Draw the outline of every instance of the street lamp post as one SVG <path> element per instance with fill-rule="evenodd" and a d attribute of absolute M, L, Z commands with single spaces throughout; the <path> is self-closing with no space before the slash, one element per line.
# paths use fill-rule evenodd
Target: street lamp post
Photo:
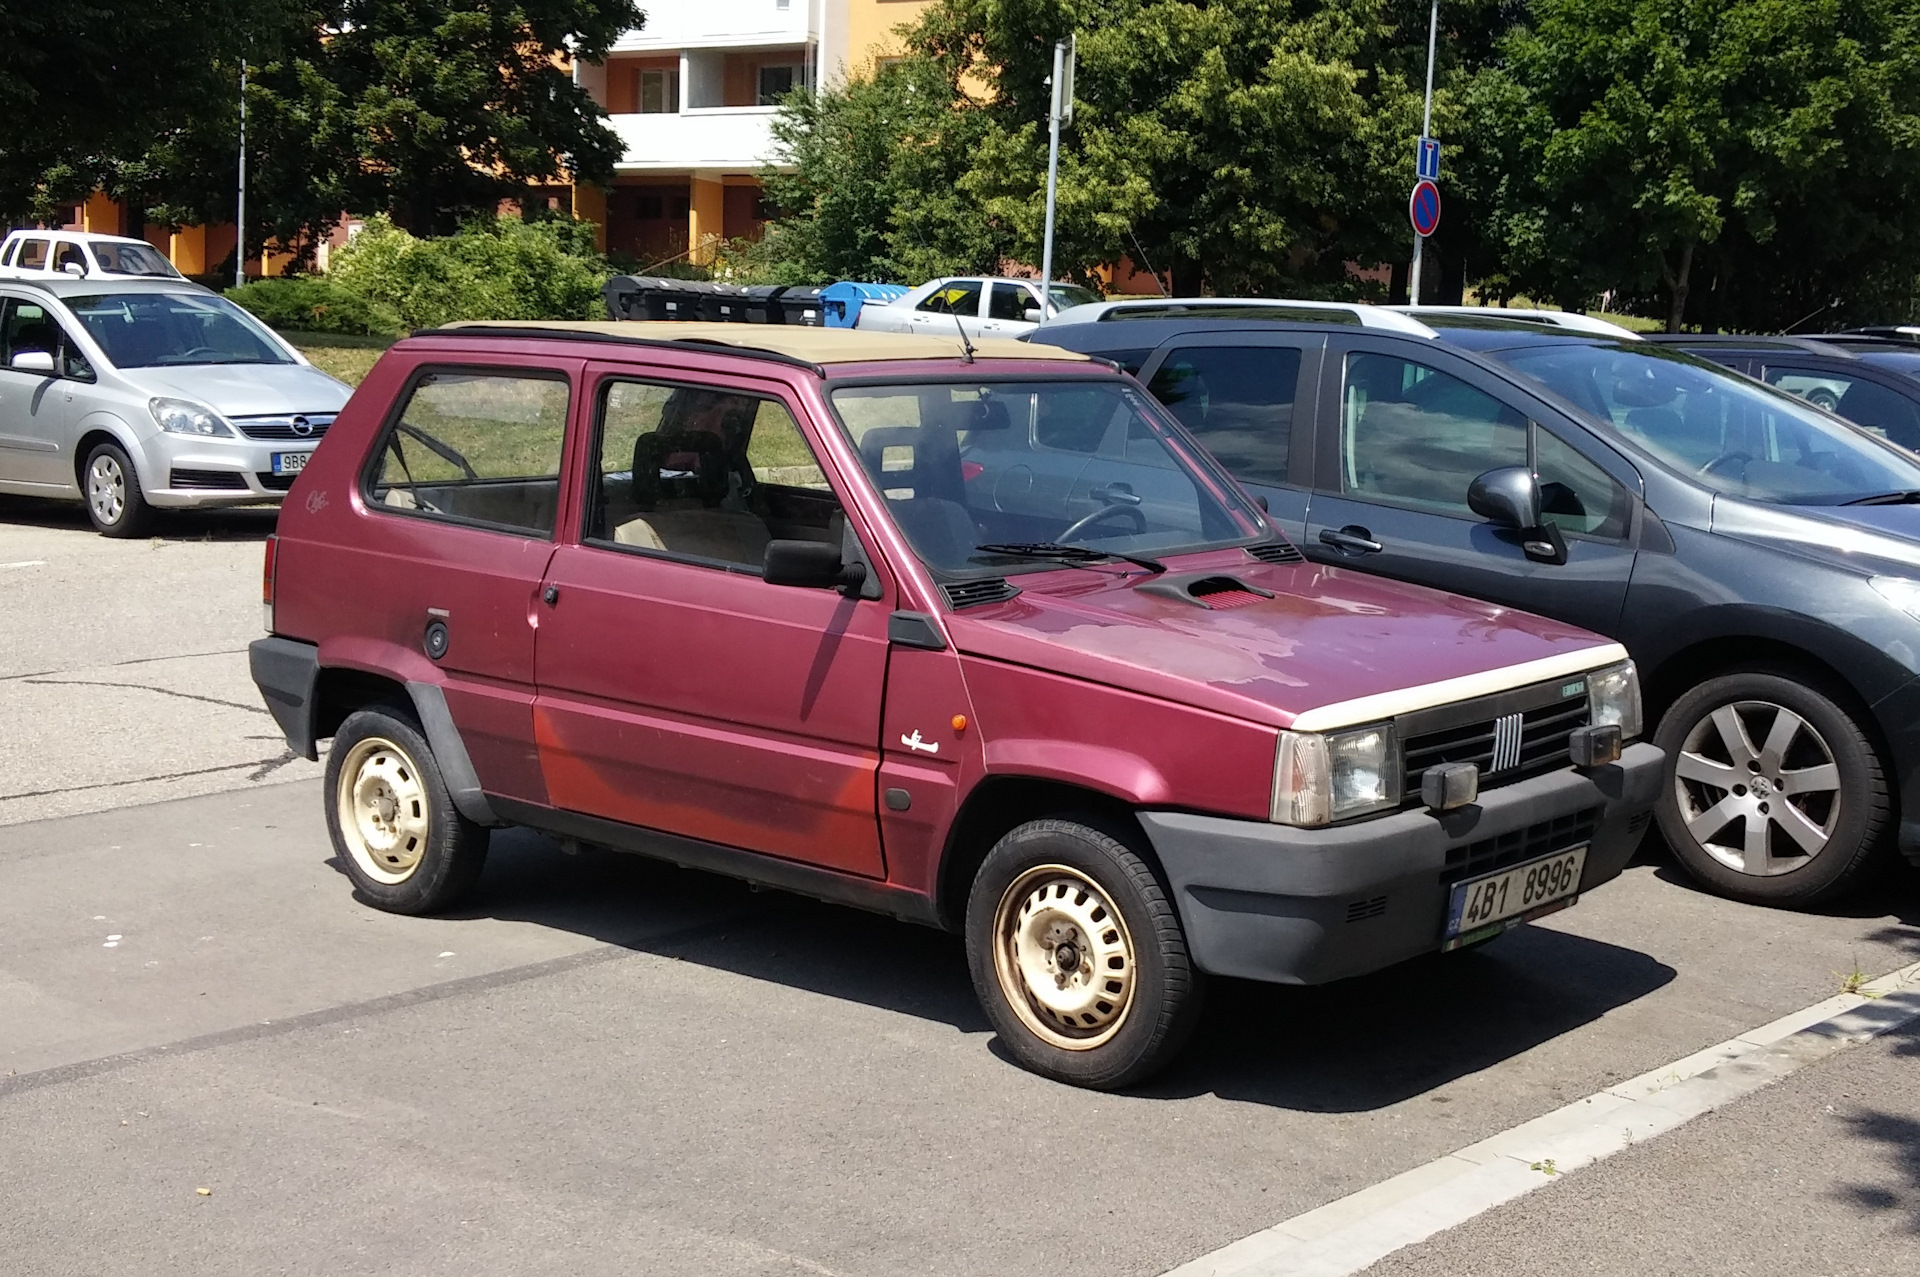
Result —
<path fill-rule="evenodd" d="M 1067 39 L 1056 42 L 1054 49 L 1050 113 L 1050 147 L 1045 212 L 1041 296 L 1043 321 L 1050 313 L 1050 288 L 1053 272 L 1052 263 L 1060 132 L 1062 124 L 1071 122 L 1073 103 L 1073 74 L 1075 51 L 1074 37 L 1070 35 Z"/>
<path fill-rule="evenodd" d="M 1431 9 L 1423 123 L 1420 136 L 1423 140 L 1431 135 L 1431 121 L 1439 0 L 1433 0 Z M 1416 231 L 1410 274 L 1410 303 L 1420 305 L 1424 236 Z"/>
<path fill-rule="evenodd" d="M 236 233 L 236 287 L 246 284 L 245 265 L 246 242 L 245 233 L 247 167 L 246 148 L 246 106 L 247 68 L 243 59 L 240 78 L 240 99 Z"/>

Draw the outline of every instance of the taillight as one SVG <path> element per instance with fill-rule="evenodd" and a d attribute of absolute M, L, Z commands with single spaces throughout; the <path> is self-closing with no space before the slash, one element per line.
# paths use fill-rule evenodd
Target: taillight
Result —
<path fill-rule="evenodd" d="M 270 534 L 265 540 L 262 589 L 263 621 L 267 634 L 275 633 L 275 595 L 278 539 L 277 534 Z"/>

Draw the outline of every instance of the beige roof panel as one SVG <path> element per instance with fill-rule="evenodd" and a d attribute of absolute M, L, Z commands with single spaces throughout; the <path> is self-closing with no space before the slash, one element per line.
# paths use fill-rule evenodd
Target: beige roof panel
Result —
<path fill-rule="evenodd" d="M 585 332 L 646 340 L 710 342 L 771 352 L 819 364 L 918 359 L 954 359 L 962 354 L 958 332 L 949 338 L 837 328 L 705 322 L 590 321 L 468 321 L 446 325 L 441 329 L 530 328 Z M 975 338 L 974 353 L 983 358 L 1085 362 L 1089 357 L 1045 344 L 1032 344 L 1005 338 Z"/>

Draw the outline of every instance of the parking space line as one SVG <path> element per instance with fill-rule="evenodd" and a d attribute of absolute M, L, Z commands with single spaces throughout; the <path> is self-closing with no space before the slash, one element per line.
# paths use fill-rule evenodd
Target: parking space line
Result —
<path fill-rule="evenodd" d="M 1752 1093 L 1820 1059 L 1920 1018 L 1920 962 L 1866 983 L 1858 993 L 1840 995 L 1606 1089 L 1409 1171 L 1281 1223 L 1175 1268 L 1165 1277 L 1343 1277 L 1554 1180 Z"/>

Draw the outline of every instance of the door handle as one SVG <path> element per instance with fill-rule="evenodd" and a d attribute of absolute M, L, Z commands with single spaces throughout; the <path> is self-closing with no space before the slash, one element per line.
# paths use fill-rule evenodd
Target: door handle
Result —
<path fill-rule="evenodd" d="M 1359 525 L 1347 525 L 1339 529 L 1323 529 L 1318 536 L 1321 542 L 1340 550 L 1358 553 L 1380 553 L 1385 547 L 1375 539 L 1369 529 Z"/>

